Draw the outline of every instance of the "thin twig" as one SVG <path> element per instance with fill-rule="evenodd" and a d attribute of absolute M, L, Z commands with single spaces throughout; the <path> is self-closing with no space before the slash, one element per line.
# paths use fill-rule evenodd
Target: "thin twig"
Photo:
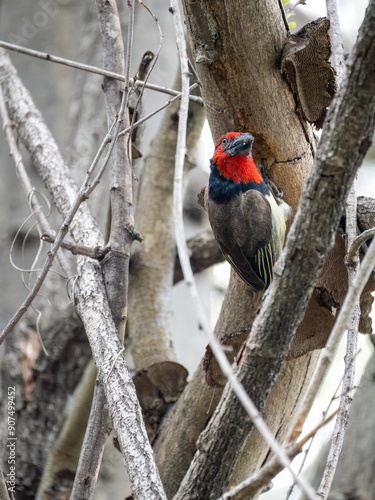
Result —
<path fill-rule="evenodd" d="M 141 88 L 137 101 L 134 107 L 133 113 L 130 126 L 128 141 L 130 141 L 132 136 L 135 123 L 136 113 L 141 101 L 146 85 L 151 74 L 159 57 L 161 51 L 163 40 L 163 35 L 160 24 L 157 18 L 151 10 L 142 0 L 138 0 L 138 3 L 142 5 L 149 13 L 153 18 L 157 26 L 159 34 L 159 45 L 150 67 L 144 80 L 144 84 Z"/>
<path fill-rule="evenodd" d="M 253 497 L 258 493 L 260 489 L 269 484 L 276 475 L 283 470 L 283 466 L 279 461 L 277 456 L 273 456 L 262 468 L 251 476 L 240 483 L 235 487 L 221 496 L 218 500 L 246 500 Z M 305 436 L 296 443 L 291 444 L 286 447 L 285 451 L 291 461 L 299 454 L 302 452 L 303 446 L 312 438 L 313 438 L 320 429 L 333 419 L 333 418 L 337 413 L 337 410 L 321 422 Z"/>
<path fill-rule="evenodd" d="M 369 229 L 364 231 L 359 235 L 355 238 L 351 245 L 347 254 L 346 259 L 348 263 L 352 263 L 361 246 L 369 239 L 374 237 L 375 235 L 375 228 L 371 228 Z"/>
<path fill-rule="evenodd" d="M 44 60 L 60 64 L 111 78 L 125 82 L 124 75 L 109 71 L 89 65 L 81 63 L 49 54 L 2 41 L 0 41 L 0 47 Z M 181 93 L 176 90 L 154 84 L 143 82 L 145 81 L 136 81 L 132 78 L 129 78 L 129 83 L 138 87 L 146 87 L 147 89 L 163 93 L 180 97 Z M 198 103 L 203 104 L 202 98 L 194 95 L 190 95 L 190 99 Z"/>
<path fill-rule="evenodd" d="M 287 34 L 288 36 L 290 33 L 290 29 L 288 21 L 286 16 L 286 12 L 284 8 L 283 2 L 282 0 L 278 0 L 279 4 L 279 6 L 283 19 Z"/>
<path fill-rule="evenodd" d="M 322 354 L 318 365 L 300 408 L 299 415 L 306 415 L 311 407 L 316 394 L 323 382 L 329 368 L 332 363 L 340 341 L 348 326 L 350 317 L 357 301 L 361 294 L 372 272 L 375 265 L 375 245 L 373 240 L 361 264 L 361 269 L 349 289 L 330 335 L 325 348 Z"/>
<path fill-rule="evenodd" d="M 6 481 L 0 464 L 0 500 L 10 500 Z M 14 497 L 12 494 L 12 498 L 14 498 Z"/>
<path fill-rule="evenodd" d="M 9 145 L 11 154 L 16 165 L 16 169 L 17 175 L 28 198 L 30 207 L 43 232 L 52 232 L 52 230 L 45 215 L 42 207 L 35 196 L 35 188 L 32 186 L 31 181 L 24 166 L 22 158 L 17 144 L 17 140 L 12 131 L 11 127 L 15 124 L 9 120 L 8 112 L 4 100 L 2 89 L 0 88 L 0 112 L 3 122 L 3 130 Z M 73 273 L 67 260 L 60 252 L 57 257 L 59 264 L 67 276 L 71 277 Z"/>
<path fill-rule="evenodd" d="M 112 138 L 109 134 L 106 135 L 93 162 L 87 172 L 83 183 L 72 206 L 68 212 L 51 248 L 47 253 L 47 258 L 39 275 L 30 292 L 20 307 L 10 320 L 0 335 L 0 344 L 4 341 L 6 337 L 12 330 L 27 310 L 38 293 L 52 265 L 58 250 L 69 229 L 71 223 L 77 211 L 82 203 L 86 201 L 99 182 L 103 174 L 116 141 L 113 140 L 102 166 L 92 184 L 90 184 L 90 179 L 95 168 L 105 147 Z M 117 137 L 120 124 L 117 118 L 111 127 L 111 131 L 115 126 L 115 132 L 114 137 Z"/>
<path fill-rule="evenodd" d="M 352 400 L 352 394 L 354 383 L 358 331 L 360 316 L 360 305 L 358 296 L 353 305 L 353 311 L 350 318 L 347 336 L 347 346 L 345 360 L 345 368 L 339 408 L 326 465 L 317 495 L 320 498 L 327 499 L 330 491 L 337 466 L 349 417 L 349 412 Z M 336 71 L 338 87 L 342 86 L 345 75 L 344 53 L 336 0 L 326 0 L 328 17 L 330 21 L 330 35 L 333 59 L 333 65 Z M 347 249 L 351 249 L 357 234 L 357 205 L 356 180 L 354 180 L 348 195 L 346 209 L 346 221 Z M 359 272 L 359 261 L 358 252 L 353 258 L 353 262 L 347 261 L 348 285 L 352 285 Z"/>
<path fill-rule="evenodd" d="M 126 128 L 122 131 L 119 134 L 119 138 L 120 137 L 126 134 L 148 120 L 150 118 L 163 110 L 168 106 L 177 100 L 181 99 L 181 93 L 180 93 L 174 97 L 166 102 L 155 110 L 151 112 L 147 115 L 136 122 L 133 125 Z M 195 83 L 189 87 L 189 92 L 193 90 L 199 86 L 199 83 Z"/>
<path fill-rule="evenodd" d="M 277 442 L 259 412 L 238 380 L 223 350 L 211 329 L 200 300 L 190 263 L 183 223 L 183 204 L 182 187 L 183 171 L 186 148 L 186 135 L 189 97 L 189 70 L 182 21 L 177 0 L 170 0 L 171 9 L 174 21 L 181 68 L 182 90 L 179 118 L 176 152 L 174 186 L 174 211 L 176 238 L 177 247 L 185 281 L 189 289 L 201 326 L 208 338 L 210 346 L 221 369 L 247 412 L 273 452 L 277 455 L 280 461 L 290 472 L 301 489 L 309 499 L 314 500 L 314 491 L 304 480 L 296 476 L 291 467 L 291 463 L 284 450 Z"/>
<path fill-rule="evenodd" d="M 352 400 L 355 371 L 355 362 L 357 347 L 357 342 L 360 313 L 359 296 L 353 305 L 353 311 L 350 318 L 347 335 L 347 346 L 345 360 L 345 370 L 344 375 L 338 415 L 336 421 L 326 465 L 318 492 L 316 497 L 327 499 L 330 491 L 341 451 L 344 439 L 345 432 L 349 418 L 349 412 Z M 346 214 L 346 230 L 348 241 L 348 247 L 351 247 L 356 235 L 357 227 L 356 206 L 357 208 L 355 180 L 348 196 Z M 347 265 L 349 286 L 352 284 L 358 273 L 359 260 L 357 255 L 355 265 L 351 264 Z"/>
<path fill-rule="evenodd" d="M 87 246 L 75 244 L 73 241 L 66 241 L 64 240 L 61 245 L 61 247 L 69 251 L 74 255 L 82 255 L 94 259 L 99 260 L 103 259 L 106 254 L 110 251 L 110 247 L 96 247 L 92 248 Z M 48 233 L 44 233 L 40 236 L 42 240 L 52 244 L 55 242 L 55 236 Z"/>

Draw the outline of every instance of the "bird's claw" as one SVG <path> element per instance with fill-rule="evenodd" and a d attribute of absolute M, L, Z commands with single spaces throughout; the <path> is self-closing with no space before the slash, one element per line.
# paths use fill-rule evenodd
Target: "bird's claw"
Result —
<path fill-rule="evenodd" d="M 282 189 L 277 187 L 276 185 L 268 176 L 265 165 L 265 160 L 261 158 L 261 173 L 264 180 L 267 186 L 278 203 L 280 205 L 282 201 L 283 195 L 283 191 Z"/>

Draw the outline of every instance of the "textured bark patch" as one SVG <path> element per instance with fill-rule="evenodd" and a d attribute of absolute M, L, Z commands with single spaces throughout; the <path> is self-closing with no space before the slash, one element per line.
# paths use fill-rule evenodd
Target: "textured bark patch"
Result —
<path fill-rule="evenodd" d="M 326 112 L 336 91 L 335 72 L 328 61 L 331 54 L 330 38 L 328 34 L 330 23 L 327 18 L 320 18 L 306 25 L 295 34 L 289 36 L 285 41 L 281 61 L 281 69 L 290 85 L 298 103 L 297 112 L 307 121 L 314 124 L 318 130 L 322 127 Z"/>
<path fill-rule="evenodd" d="M 188 372 L 183 366 L 178 363 L 169 361 L 156 363 L 145 369 L 140 370 L 133 378 L 133 380 L 142 411 L 142 413 L 149 439 L 151 443 L 155 440 L 160 422 L 170 406 L 177 400 L 187 383 Z"/>
<path fill-rule="evenodd" d="M 227 381 L 220 368 L 215 358 L 209 345 L 206 348 L 206 352 L 203 361 L 203 367 L 206 374 L 206 382 L 211 387 L 220 388 L 224 387 Z M 221 344 L 226 347 L 226 355 L 230 363 L 234 362 L 235 357 L 248 336 L 250 330 L 245 330 L 237 332 L 226 334 L 220 341 Z"/>

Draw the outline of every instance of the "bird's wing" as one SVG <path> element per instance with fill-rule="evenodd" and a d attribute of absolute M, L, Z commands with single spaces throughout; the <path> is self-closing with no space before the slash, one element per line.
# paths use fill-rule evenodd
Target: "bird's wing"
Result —
<path fill-rule="evenodd" d="M 272 280 L 273 276 L 273 271 L 274 257 L 273 246 L 270 242 L 264 247 L 258 249 L 254 257 L 250 258 L 251 264 L 256 274 L 260 277 L 264 284 L 265 289 L 269 285 Z"/>
<path fill-rule="evenodd" d="M 218 243 L 225 258 L 230 264 L 237 273 L 247 284 L 251 286 L 255 289 L 259 291 L 264 290 L 266 286 L 265 281 L 257 270 L 257 264 L 250 259 L 244 253 L 239 246 L 232 246 L 229 250 L 223 243 L 219 241 Z"/>
<path fill-rule="evenodd" d="M 257 290 L 264 290 L 269 284 L 272 279 L 272 269 L 274 261 L 274 254 L 272 240 L 272 216 L 270 203 L 263 194 L 256 190 L 252 189 L 242 194 L 238 199 L 236 203 L 224 210 L 222 209 L 217 220 L 223 224 L 215 224 L 216 230 L 216 236 L 224 256 L 239 275 L 245 282 Z M 230 230 L 222 230 L 228 226 Z"/>
<path fill-rule="evenodd" d="M 271 281 L 273 276 L 274 252 L 274 248 L 272 236 L 272 208 L 267 194 L 266 196 L 254 189 L 250 189 L 244 193 L 241 199 L 241 205 L 240 209 L 242 222 L 242 226 L 241 230 L 242 238 L 240 245 L 243 250 L 244 256 L 247 262 L 247 267 L 251 267 L 252 271 L 263 284 L 263 289 L 267 287 Z M 249 283 L 253 286 L 256 283 Z"/>

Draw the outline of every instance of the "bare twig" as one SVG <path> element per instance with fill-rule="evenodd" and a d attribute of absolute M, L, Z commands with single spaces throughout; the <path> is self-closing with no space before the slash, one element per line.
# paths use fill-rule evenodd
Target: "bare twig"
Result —
<path fill-rule="evenodd" d="M 346 259 L 348 263 L 352 263 L 361 246 L 369 239 L 374 237 L 375 235 L 375 228 L 371 228 L 362 232 L 362 233 L 355 238 L 351 245 L 347 254 Z"/>
<path fill-rule="evenodd" d="M 372 242 L 361 264 L 361 269 L 349 289 L 339 313 L 336 321 L 321 357 L 308 390 L 302 403 L 299 415 L 306 416 L 311 406 L 317 392 L 321 386 L 329 367 L 332 363 L 335 354 L 340 341 L 348 326 L 350 317 L 357 301 L 363 290 L 375 265 L 375 244 Z"/>
<path fill-rule="evenodd" d="M 126 134 L 148 120 L 150 118 L 166 108 L 168 106 L 177 100 L 181 99 L 181 93 L 180 93 L 159 107 L 155 110 L 151 112 L 147 115 L 136 122 L 131 126 L 128 127 L 119 133 L 119 137 L 120 137 Z M 199 85 L 198 83 L 194 83 L 194 84 L 190 86 L 189 91 L 191 91 L 198 87 Z"/>
<path fill-rule="evenodd" d="M 292 444 L 302 432 L 302 427 L 307 417 L 306 413 L 303 417 L 299 414 L 299 419 L 294 426 L 288 437 L 287 442 Z M 323 412 L 322 419 L 327 415 L 333 402 L 338 398 L 337 394 L 338 394 L 342 384 L 343 376 L 331 398 L 327 407 Z M 304 456 L 299 467 L 299 473 L 301 473 L 305 465 L 306 460 L 314 441 L 315 436 L 313 436 L 309 444 L 309 445 L 305 451 Z M 288 500 L 293 492 L 296 483 L 293 483 L 288 490 L 285 500 Z M 338 413 L 338 409 L 330 416 L 332 417 Z M 316 387 L 317 391 L 319 390 L 319 387 Z"/>
<path fill-rule="evenodd" d="M 185 281 L 188 287 L 195 306 L 200 323 L 208 338 L 210 346 L 222 370 L 245 409 L 264 438 L 283 464 L 289 470 L 301 489 L 309 499 L 314 499 L 314 491 L 305 481 L 297 477 L 291 467 L 290 461 L 282 448 L 274 438 L 271 432 L 236 376 L 230 364 L 227 359 L 223 349 L 214 335 L 207 320 L 198 292 L 190 264 L 183 223 L 183 209 L 182 186 L 183 170 L 186 147 L 186 134 L 188 110 L 189 76 L 188 61 L 181 17 L 177 0 L 171 0 L 170 4 L 173 15 L 180 61 L 182 84 L 182 93 L 180 109 L 176 152 L 174 186 L 174 212 L 176 231 L 176 241 L 181 265 Z"/>
<path fill-rule="evenodd" d="M 360 316 L 359 296 L 355 302 L 348 329 L 347 338 L 347 347 L 345 359 L 345 369 L 339 408 L 326 465 L 318 492 L 316 496 L 327 500 L 330 491 L 342 446 L 349 417 L 349 412 L 352 400 L 354 381 L 358 331 Z M 345 75 L 344 53 L 336 0 L 326 0 L 328 17 L 330 21 L 330 35 L 332 51 L 332 62 L 337 74 L 338 87 L 341 88 Z M 356 180 L 354 180 L 348 196 L 346 208 L 346 219 L 347 249 L 351 249 L 357 234 L 357 207 Z M 347 261 L 348 285 L 352 285 L 358 274 L 359 258 L 356 254 L 352 262 Z"/>
<path fill-rule="evenodd" d="M 42 231 L 49 232 L 53 232 L 44 213 L 43 208 L 38 201 L 35 195 L 35 190 L 32 185 L 29 177 L 23 163 L 22 157 L 19 151 L 16 138 L 12 132 L 11 127 L 15 124 L 9 120 L 8 112 L 4 100 L 2 89 L 0 88 L 0 112 L 3 122 L 3 129 L 9 145 L 11 154 L 16 165 L 17 174 L 23 188 L 28 198 L 31 209 L 40 226 Z M 70 278 L 73 274 L 66 258 L 59 252 L 57 256 L 58 261 L 65 274 Z"/>
<path fill-rule="evenodd" d="M 279 461 L 277 456 L 273 456 L 262 468 L 251 476 L 240 483 L 235 487 L 220 497 L 219 500 L 246 500 L 253 497 L 258 493 L 260 489 L 267 485 L 284 468 Z M 305 436 L 296 443 L 291 444 L 286 447 L 285 451 L 291 461 L 299 454 L 302 452 L 303 446 L 325 425 L 332 420 L 337 413 L 337 410 L 320 423 Z"/>
<path fill-rule="evenodd" d="M 154 20 L 157 26 L 159 33 L 159 45 L 150 67 L 146 75 L 144 80 L 144 84 L 141 88 L 136 104 L 135 104 L 131 121 L 128 139 L 129 142 L 132 137 L 134 127 L 137 109 L 139 106 L 149 77 L 154 68 L 157 61 L 159 57 L 161 51 L 163 40 L 163 35 L 160 24 L 157 18 L 152 11 L 142 0 L 138 0 L 138 4 L 139 3 L 147 10 Z"/>
<path fill-rule="evenodd" d="M 82 203 L 87 200 L 90 195 L 100 181 L 105 169 L 112 151 L 115 141 L 113 141 L 111 146 L 101 168 L 97 174 L 92 184 L 90 184 L 90 179 L 103 151 L 109 140 L 110 135 L 107 135 L 104 140 L 91 166 L 87 171 L 84 181 L 77 195 L 76 199 L 65 218 L 59 230 L 51 249 L 47 253 L 47 258 L 39 275 L 28 295 L 20 307 L 10 320 L 3 330 L 0 336 L 0 344 L 4 341 L 6 337 L 12 330 L 27 310 L 38 293 L 53 263 L 55 257 L 60 246 L 68 231 L 73 219 Z M 117 136 L 119 127 L 118 119 L 112 127 L 116 125 L 115 130 L 115 136 Z"/>
<path fill-rule="evenodd" d="M 74 255 L 81 255 L 89 257 L 93 259 L 100 260 L 110 251 L 110 247 L 98 247 L 92 248 L 82 245 L 78 245 L 71 241 L 62 241 L 61 247 L 69 251 Z M 42 240 L 47 242 L 53 244 L 55 240 L 55 236 L 49 233 L 44 233 L 40 236 Z"/>
<path fill-rule="evenodd" d="M 278 0 L 279 5 L 280 9 L 283 19 L 284 24 L 287 34 L 291 33 L 290 32 L 290 29 L 288 21 L 286 16 L 286 12 L 284 8 L 283 2 L 282 0 Z"/>
<path fill-rule="evenodd" d="M 352 396 L 354 388 L 355 360 L 357 348 L 357 344 L 358 328 L 360 315 L 359 296 L 353 304 L 353 311 L 350 318 L 347 336 L 347 347 L 345 359 L 345 368 L 339 410 L 332 438 L 330 450 L 328 456 L 326 465 L 318 492 L 316 497 L 327 499 L 333 480 L 342 446 L 349 417 L 349 412 L 352 400 Z M 355 237 L 357 228 L 356 207 L 356 193 L 354 183 L 348 197 L 346 215 L 346 223 L 348 240 L 348 244 L 351 245 Z M 348 271 L 349 285 L 352 284 L 358 273 L 357 268 L 349 264 Z"/>
<path fill-rule="evenodd" d="M 0 41 L 0 47 L 34 57 L 75 68 L 122 81 L 126 81 L 124 75 L 109 71 L 89 65 L 81 63 L 38 51 L 2 41 Z M 136 81 L 132 78 L 129 78 L 129 84 L 147 88 L 147 89 L 163 93 L 180 97 L 181 93 L 173 89 L 145 82 L 140 80 Z M 190 95 L 189 98 L 194 101 L 203 104 L 202 98 L 194 95 Z"/>

